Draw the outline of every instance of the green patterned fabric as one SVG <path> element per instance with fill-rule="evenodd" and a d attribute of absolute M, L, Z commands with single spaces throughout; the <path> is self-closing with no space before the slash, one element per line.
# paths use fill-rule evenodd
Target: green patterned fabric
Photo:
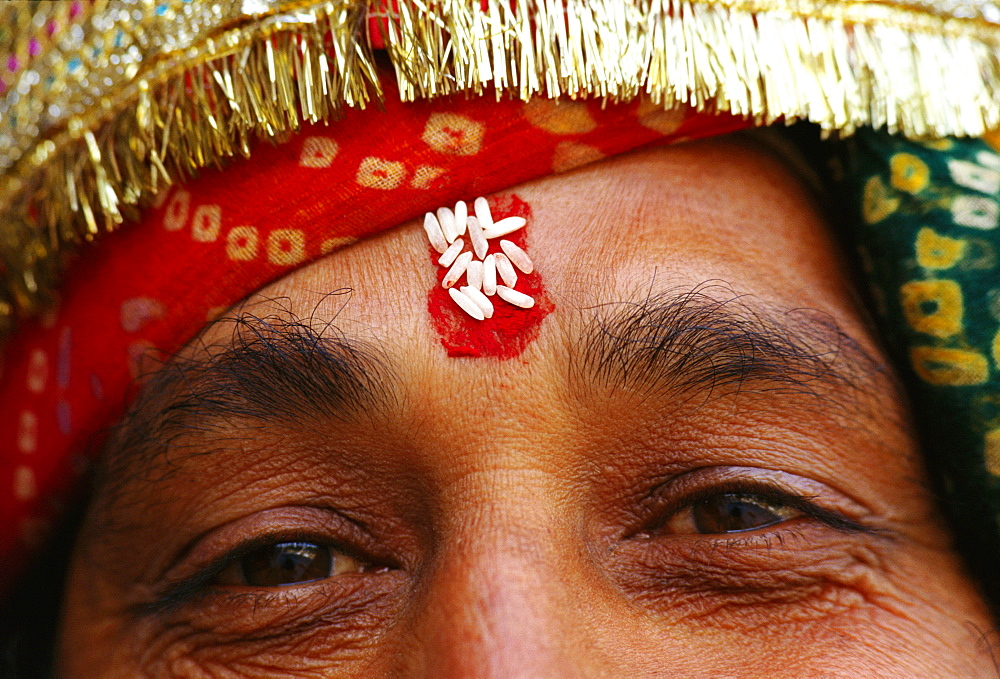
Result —
<path fill-rule="evenodd" d="M 897 357 L 909 389 L 930 468 L 959 537 L 960 544 L 995 601 L 1000 604 L 1000 227 L 1000 154 L 984 140 L 942 140 L 919 143 L 876 132 L 864 131 L 842 144 L 834 174 L 849 212 L 847 218 L 881 329 Z"/>

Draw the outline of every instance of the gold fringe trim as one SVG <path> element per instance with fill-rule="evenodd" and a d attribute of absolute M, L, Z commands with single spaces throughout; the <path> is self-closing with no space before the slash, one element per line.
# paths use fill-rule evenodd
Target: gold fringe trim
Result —
<path fill-rule="evenodd" d="M 0 276 L 0 341 L 13 330 L 15 317 L 30 317 L 52 303 L 64 250 L 139 216 L 139 208 L 148 206 L 160 190 L 236 155 L 249 156 L 249 141 L 255 136 L 275 139 L 299 128 L 302 120 L 315 122 L 334 118 L 344 106 L 361 107 L 381 96 L 374 61 L 362 37 L 366 6 L 357 2 L 287 2 L 269 14 L 207 34 L 180 54 L 163 54 L 146 61 L 143 69 L 82 115 L 76 116 L 41 139 L 0 180 Z"/>
<path fill-rule="evenodd" d="M 182 0 L 169 0 L 165 19 L 158 18 L 149 0 L 130 44 L 160 45 L 152 37 L 183 35 L 187 39 L 146 55 L 98 98 L 81 97 L 84 109 L 40 131 L 18 118 L 11 148 L 16 157 L 0 154 L 0 268 L 0 339 L 12 330 L 15 316 L 30 316 L 49 302 L 56 285 L 61 251 L 134 217 L 162 188 L 235 155 L 247 155 L 252 136 L 278 138 L 304 121 L 330 120 L 345 106 L 363 107 L 381 94 L 366 34 L 367 16 L 383 17 L 384 37 L 404 101 L 456 93 L 594 97 L 625 102 L 643 94 L 667 108 L 681 105 L 748 116 L 761 123 L 808 118 L 830 132 L 847 133 L 865 124 L 916 137 L 981 134 L 1000 125 L 1000 27 L 980 16 L 960 18 L 923 2 L 748 0 L 488 0 L 484 7 L 478 0 L 222 0 L 194 18 Z M 94 15 L 134 7 L 110 0 L 97 0 Z M 101 45 L 122 25 L 109 21 Z M 0 107 L 0 127 L 11 124 L 10 112 Z M 73 84 L 59 70 L 56 85 Z M 41 26 L 23 7 L 19 16 Z M 84 39 L 79 46 L 81 54 L 92 47 Z M 21 105 L 21 117 L 35 109 Z"/>
<path fill-rule="evenodd" d="M 978 136 L 1000 124 L 1000 27 L 983 19 L 962 20 L 928 12 L 919 5 L 843 1 L 815 2 L 772 0 L 515 0 L 514 6 L 492 0 L 484 11 L 464 0 L 413 1 L 399 4 L 389 25 L 389 46 L 404 100 L 462 92 L 511 92 L 524 99 L 533 96 L 603 97 L 617 102 L 645 94 L 666 107 L 685 104 L 704 110 L 728 111 L 767 124 L 779 120 L 809 119 L 828 131 L 849 134 L 859 126 L 871 126 L 914 137 Z"/>

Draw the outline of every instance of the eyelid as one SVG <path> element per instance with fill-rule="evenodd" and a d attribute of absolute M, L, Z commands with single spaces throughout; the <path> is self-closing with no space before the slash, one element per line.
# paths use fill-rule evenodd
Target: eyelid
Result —
<path fill-rule="evenodd" d="M 153 615 L 173 610 L 203 593 L 211 590 L 212 583 L 224 570 L 252 552 L 276 542 L 302 541 L 315 543 L 344 553 L 377 568 L 398 568 L 397 562 L 358 524 L 332 510 L 305 506 L 270 509 L 240 518 L 212 530 L 198 539 L 175 560 L 153 588 L 154 599 L 134 607 L 136 615 Z"/>
<path fill-rule="evenodd" d="M 651 535 L 664 526 L 669 519 L 683 509 L 714 496 L 726 493 L 756 495 L 767 501 L 786 506 L 836 530 L 849 533 L 881 534 L 882 530 L 867 524 L 864 519 L 867 513 L 856 503 L 817 481 L 774 470 L 730 466 L 700 468 L 671 478 L 660 484 L 649 493 L 643 503 L 647 513 L 647 521 L 633 535 Z"/>
<path fill-rule="evenodd" d="M 372 571 L 372 564 L 368 558 L 354 555 L 347 549 L 322 537 L 300 536 L 288 537 L 285 533 L 277 536 L 262 536 L 251 540 L 251 545 L 243 544 L 224 558 L 228 565 L 218 572 L 211 583 L 221 588 L 257 591 L 278 588 L 286 591 L 290 588 L 312 584 L 320 580 L 349 573 L 363 573 Z M 301 580 L 271 585 L 250 584 L 242 581 L 251 579 L 246 570 L 246 559 L 262 552 L 272 554 L 279 547 L 285 548 L 286 552 L 302 555 L 303 551 L 312 553 L 312 557 L 322 559 L 324 551 L 329 559 L 327 574 L 316 577 L 305 577 Z"/>
<path fill-rule="evenodd" d="M 250 553 L 277 541 L 301 541 L 327 545 L 328 540 L 308 533 L 280 533 L 256 536 L 240 544 L 197 570 L 191 575 L 177 579 L 158 591 L 154 601 L 141 606 L 137 612 L 143 615 L 149 615 L 169 612 L 190 601 L 200 594 L 209 590 L 216 579 L 224 572 Z"/>
<path fill-rule="evenodd" d="M 658 530 L 673 535 L 727 535 L 757 531 L 772 530 L 779 525 L 802 517 L 805 513 L 797 507 L 792 506 L 794 498 L 784 496 L 775 497 L 770 489 L 758 491 L 742 488 L 734 489 L 709 487 L 683 501 L 682 506 L 664 517 L 658 526 Z M 695 515 L 699 505 L 726 497 L 731 502 L 737 502 L 763 508 L 773 516 L 773 520 L 756 526 L 726 530 L 700 530 Z"/>

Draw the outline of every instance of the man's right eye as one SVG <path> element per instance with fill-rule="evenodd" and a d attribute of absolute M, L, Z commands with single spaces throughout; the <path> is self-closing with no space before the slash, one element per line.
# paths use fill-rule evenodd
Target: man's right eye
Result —
<path fill-rule="evenodd" d="M 306 583 L 342 574 L 364 572 L 366 564 L 358 559 L 326 545 L 300 541 L 290 542 L 279 542 L 256 549 L 242 556 L 219 574 L 215 581 L 217 585 L 249 587 L 278 587 Z"/>
<path fill-rule="evenodd" d="M 670 518 L 665 527 L 672 533 L 720 534 L 747 531 L 772 526 L 802 515 L 801 511 L 773 501 L 755 493 L 737 493 L 726 492 L 716 494 L 700 500 L 679 511 Z"/>
<path fill-rule="evenodd" d="M 848 518 L 849 513 L 863 515 L 863 511 L 842 494 L 816 481 L 789 473 L 749 467 L 720 466 L 702 468 L 681 474 L 661 484 L 649 494 L 648 527 L 637 534 L 647 536 L 722 535 L 755 531 L 772 531 L 787 523 L 799 524 L 811 520 L 841 532 L 854 533 L 876 533 L 875 529 Z"/>

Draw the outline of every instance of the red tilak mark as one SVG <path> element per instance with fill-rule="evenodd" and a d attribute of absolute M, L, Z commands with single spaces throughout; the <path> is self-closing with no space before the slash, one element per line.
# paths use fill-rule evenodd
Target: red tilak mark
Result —
<path fill-rule="evenodd" d="M 534 298 L 536 304 L 530 309 L 521 309 L 501 300 L 497 295 L 491 298 L 495 309 L 493 317 L 482 321 L 474 320 L 458 307 L 441 284 L 448 269 L 437 264 L 440 254 L 429 247 L 430 258 L 437 272 L 437 285 L 428 292 L 428 308 L 433 325 L 450 357 L 491 357 L 506 359 L 517 357 L 538 336 L 541 322 L 555 307 L 546 294 L 540 274 L 537 268 L 530 274 L 519 273 L 515 289 Z M 526 232 L 531 224 L 531 207 L 515 193 L 489 199 L 494 221 L 511 216 L 521 216 L 528 220 L 527 226 L 505 237 L 527 251 Z M 499 238 L 488 241 L 490 253 L 500 253 Z"/>

